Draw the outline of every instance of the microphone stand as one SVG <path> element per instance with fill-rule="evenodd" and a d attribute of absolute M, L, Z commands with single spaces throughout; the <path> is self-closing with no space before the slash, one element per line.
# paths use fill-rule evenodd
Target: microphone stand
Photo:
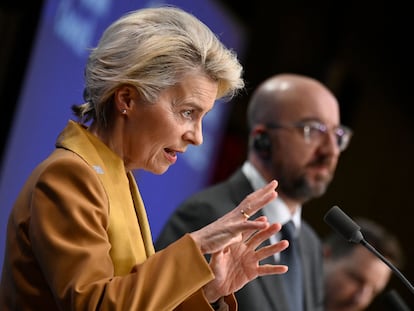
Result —
<path fill-rule="evenodd" d="M 404 275 L 380 253 L 371 245 L 363 238 L 360 242 L 363 246 L 365 246 L 368 250 L 372 252 L 386 264 L 400 279 L 414 295 L 414 287 Z"/>

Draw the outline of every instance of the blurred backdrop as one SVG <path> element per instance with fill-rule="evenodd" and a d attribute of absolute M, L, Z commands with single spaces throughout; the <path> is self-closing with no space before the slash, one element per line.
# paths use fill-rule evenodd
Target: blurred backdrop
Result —
<path fill-rule="evenodd" d="M 403 1 L 364 3 L 355 0 L 338 2 L 297 0 L 289 1 L 245 1 L 217 0 L 205 2 L 210 6 L 194 12 L 200 19 L 202 10 L 205 21 L 223 19 L 214 29 L 224 41 L 238 52 L 245 69 L 246 91 L 231 102 L 223 104 L 225 107 L 205 142 L 212 150 L 204 160 L 209 162 L 207 178 L 197 183 L 197 188 L 222 180 L 237 168 L 245 158 L 247 130 L 245 124 L 245 108 L 252 90 L 263 80 L 271 75 L 283 72 L 293 72 L 313 76 L 328 85 L 340 100 L 343 123 L 354 129 L 354 136 L 349 147 L 342 155 L 335 178 L 326 195 L 307 204 L 303 210 L 304 216 L 322 237 L 331 230 L 323 221 L 323 216 L 331 206 L 338 205 L 351 217 L 364 216 L 378 221 L 398 236 L 406 253 L 406 266 L 401 270 L 410 281 L 414 283 L 414 267 L 410 264 L 414 257 L 414 224 L 411 181 L 414 175 L 413 71 L 412 20 L 408 6 Z M 19 156 L 19 161 L 12 162 L 17 156 L 9 154 L 12 129 L 16 126 L 18 112 L 23 100 L 24 81 L 33 68 L 29 70 L 34 51 L 38 51 L 39 29 L 48 13 L 44 10 L 47 1 L 19 1 L 3 0 L 0 5 L 0 94 L 2 111 L 0 115 L 0 210 L 0 239 L 4 239 L 6 216 L 16 195 L 8 188 L 18 186 L 9 184 L 10 179 L 27 158 L 29 167 L 34 165 L 29 160 L 36 151 L 36 142 Z M 157 197 L 157 211 L 149 215 L 151 224 L 155 224 L 154 235 L 158 233 L 159 228 L 180 197 L 170 198 L 159 193 L 150 193 L 156 188 L 149 176 L 142 183 L 144 201 Z M 180 174 L 173 172 L 162 180 L 174 180 L 170 190 L 186 195 L 198 189 L 189 188 Z M 68 78 L 61 66 L 45 67 L 43 73 L 41 63 L 33 80 L 42 80 L 54 73 L 63 80 Z M 414 306 L 414 295 L 394 276 L 390 283 L 410 306 Z M 69 114 L 73 99 L 55 95 L 54 102 Z M 143 1 L 124 0 L 112 2 L 114 7 L 124 4 L 128 8 L 141 8 Z M 46 124 L 54 119 L 54 106 L 37 116 Z M 36 89 L 46 100 L 52 92 L 45 85 Z M 28 122 L 20 124 L 20 128 L 29 133 L 38 125 Z M 80 87 L 72 90 L 78 102 L 82 100 Z M 378 300 L 369 310 L 383 310 L 382 304 Z M 89 1 L 59 1 L 69 6 Z M 23 144 L 27 146 L 27 141 L 15 140 L 14 145 Z M 102 27 L 107 26 L 111 19 L 101 21 Z M 30 103 L 32 97 L 25 95 L 25 103 Z M 109 4 L 110 0 L 101 0 L 96 2 Z M 208 11 L 217 14 L 209 17 Z M 33 102 L 35 107 L 41 103 Z"/>

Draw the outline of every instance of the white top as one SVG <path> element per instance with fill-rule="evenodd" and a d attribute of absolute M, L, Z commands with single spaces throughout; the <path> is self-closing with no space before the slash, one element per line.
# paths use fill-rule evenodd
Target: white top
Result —
<path fill-rule="evenodd" d="M 301 216 L 302 206 L 299 205 L 293 215 L 291 214 L 289 209 L 283 200 L 278 196 L 277 198 L 269 203 L 263 207 L 263 213 L 268 219 L 269 223 L 280 223 L 283 225 L 292 220 L 295 226 L 295 237 L 299 234 L 301 223 Z M 264 187 L 267 183 L 254 166 L 247 160 L 242 166 L 242 170 L 254 190 Z M 277 242 L 282 238 L 280 232 L 270 237 L 270 242 L 273 244 Z M 275 257 L 276 261 L 279 261 L 280 254 L 276 252 Z"/>

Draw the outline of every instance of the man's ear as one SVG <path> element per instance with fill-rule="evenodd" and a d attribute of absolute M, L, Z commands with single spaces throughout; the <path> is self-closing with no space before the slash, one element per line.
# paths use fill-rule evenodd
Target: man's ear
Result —
<path fill-rule="evenodd" d="M 254 127 L 251 132 L 251 140 L 250 138 L 251 147 L 258 155 L 264 162 L 268 162 L 271 158 L 272 147 L 272 143 L 269 135 L 265 127 L 261 125 L 257 125 L 259 126 Z"/>

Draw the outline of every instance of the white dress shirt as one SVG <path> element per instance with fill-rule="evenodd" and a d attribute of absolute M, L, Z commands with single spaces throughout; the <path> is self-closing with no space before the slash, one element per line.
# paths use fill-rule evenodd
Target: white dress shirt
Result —
<path fill-rule="evenodd" d="M 296 237 L 299 234 L 301 222 L 301 213 L 302 207 L 299 205 L 296 209 L 295 213 L 292 215 L 288 207 L 282 199 L 278 196 L 277 198 L 269 203 L 263 207 L 263 213 L 268 219 L 269 223 L 279 223 L 283 225 L 292 220 L 295 226 L 295 233 Z M 242 166 L 242 170 L 254 190 L 264 187 L 267 183 L 254 166 L 247 160 Z M 280 240 L 280 232 L 270 237 L 270 242 L 273 244 Z M 279 261 L 280 254 L 276 253 L 274 256 L 276 261 Z"/>

